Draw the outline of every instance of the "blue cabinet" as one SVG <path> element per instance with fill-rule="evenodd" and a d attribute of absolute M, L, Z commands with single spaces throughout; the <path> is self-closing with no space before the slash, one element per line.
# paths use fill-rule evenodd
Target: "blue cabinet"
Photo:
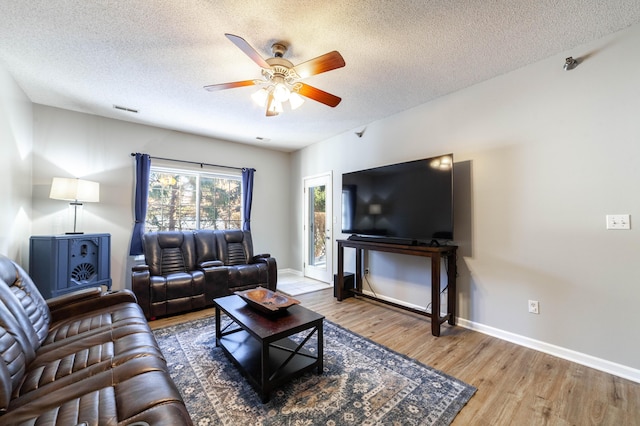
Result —
<path fill-rule="evenodd" d="M 40 236 L 31 236 L 30 241 L 30 269 L 29 274 L 42 294 L 46 299 L 81 289 L 91 287 L 106 286 L 107 290 L 111 290 L 110 263 L 110 234 L 74 234 L 72 235 Z"/>

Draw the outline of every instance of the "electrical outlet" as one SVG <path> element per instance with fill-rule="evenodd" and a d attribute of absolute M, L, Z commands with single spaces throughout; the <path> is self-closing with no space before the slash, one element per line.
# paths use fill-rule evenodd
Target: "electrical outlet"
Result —
<path fill-rule="evenodd" d="M 630 230 L 630 215 L 626 214 L 617 214 L 615 215 L 606 215 L 606 229 L 611 230 Z"/>
<path fill-rule="evenodd" d="M 530 300 L 528 302 L 528 312 L 531 313 L 535 314 L 539 314 L 539 303 L 538 301 Z"/>
<path fill-rule="evenodd" d="M 369 274 L 369 268 L 365 268 L 364 270 L 364 274 L 367 275 Z"/>

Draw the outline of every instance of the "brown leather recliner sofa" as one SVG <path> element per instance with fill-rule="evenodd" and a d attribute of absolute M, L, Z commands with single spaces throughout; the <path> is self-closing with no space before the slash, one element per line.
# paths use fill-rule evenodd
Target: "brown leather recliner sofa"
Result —
<path fill-rule="evenodd" d="M 275 291 L 277 284 L 277 261 L 269 254 L 254 255 L 251 232 L 239 230 L 198 230 L 196 231 L 167 231 L 151 232 L 143 234 L 143 245 L 145 264 L 134 266 L 132 272 L 132 289 L 146 317 L 150 319 L 213 306 L 212 299 L 259 286 Z"/>
<path fill-rule="evenodd" d="M 130 290 L 104 293 L 98 288 L 85 289 L 45 301 L 28 275 L 19 265 L 0 255 L 0 425 L 65 424 L 72 425 L 192 425 L 191 420 L 180 395 L 169 375 L 165 361 L 141 310 Z"/>

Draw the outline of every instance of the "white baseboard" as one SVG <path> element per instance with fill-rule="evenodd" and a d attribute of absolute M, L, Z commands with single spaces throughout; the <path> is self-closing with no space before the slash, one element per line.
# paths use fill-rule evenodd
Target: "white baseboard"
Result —
<path fill-rule="evenodd" d="M 551 355 L 592 368 L 626 379 L 640 384 L 640 370 L 595 357 L 565 348 L 519 335 L 464 319 L 462 318 L 456 318 L 456 324 L 462 327 L 485 334 Z"/>
<path fill-rule="evenodd" d="M 461 318 L 456 318 L 456 325 L 485 334 L 554 356 L 589 367 L 638 383 L 640 383 L 640 370 L 602 359 L 565 348 L 485 325 Z M 420 310 L 425 310 L 425 307 L 405 302 L 381 295 L 377 295 L 379 298 Z M 283 273 L 302 276 L 302 272 L 294 269 L 287 268 L 278 270 L 278 273 Z M 363 290 L 363 293 L 374 295 L 370 290 Z M 446 310 L 446 302 L 442 307 Z M 431 309 L 426 309 L 428 313 Z"/>
<path fill-rule="evenodd" d="M 551 344 L 474 322 L 461 318 L 456 318 L 456 324 L 462 327 L 485 334 L 554 356 L 589 367 L 638 383 L 640 383 L 640 370 L 609 361 Z M 431 309 L 409 303 L 377 294 L 378 298 L 420 310 L 425 310 L 430 313 Z M 373 293 L 367 290 L 363 290 L 363 293 L 374 295 Z M 446 310 L 446 302 L 442 307 Z"/>
<path fill-rule="evenodd" d="M 287 274 L 299 276 L 303 276 L 303 275 L 302 271 L 297 270 L 289 268 L 286 268 L 282 269 L 278 269 L 278 274 Z"/>

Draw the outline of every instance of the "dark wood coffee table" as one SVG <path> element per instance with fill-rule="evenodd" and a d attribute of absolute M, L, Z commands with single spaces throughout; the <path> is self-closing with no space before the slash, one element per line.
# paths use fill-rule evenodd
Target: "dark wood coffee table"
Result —
<path fill-rule="evenodd" d="M 268 402 L 271 390 L 300 375 L 315 368 L 320 375 L 323 370 L 323 324 L 324 316 L 298 305 L 291 306 L 286 311 L 271 315 L 259 312 L 248 306 L 237 294 L 214 299 L 216 331 L 216 346 L 221 347 L 225 353 L 260 394 L 263 403 Z M 309 331 L 299 344 L 288 337 L 307 330 Z M 223 311 L 232 321 L 221 329 L 221 317 Z M 306 345 L 315 332 L 318 341 L 315 349 Z"/>

